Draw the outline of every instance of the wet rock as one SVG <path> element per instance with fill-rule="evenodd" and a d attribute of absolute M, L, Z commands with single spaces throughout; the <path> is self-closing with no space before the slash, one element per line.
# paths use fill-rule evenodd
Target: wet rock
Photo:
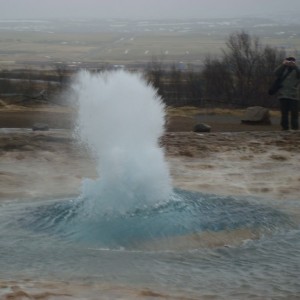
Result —
<path fill-rule="evenodd" d="M 32 126 L 32 130 L 35 131 L 48 131 L 49 129 L 49 125 L 44 123 L 36 123 Z"/>
<path fill-rule="evenodd" d="M 241 121 L 242 123 L 247 124 L 254 124 L 252 125 L 259 124 L 270 125 L 271 123 L 270 118 L 270 114 L 268 109 L 263 107 L 257 106 L 253 106 L 255 107 L 248 107 L 246 110 L 245 115 Z"/>
<path fill-rule="evenodd" d="M 7 104 L 2 100 L 0 98 L 0 107 L 6 107 Z"/>
<path fill-rule="evenodd" d="M 211 127 L 209 125 L 202 123 L 198 123 L 200 124 L 196 124 L 193 129 L 194 132 L 209 132 L 211 131 Z"/>

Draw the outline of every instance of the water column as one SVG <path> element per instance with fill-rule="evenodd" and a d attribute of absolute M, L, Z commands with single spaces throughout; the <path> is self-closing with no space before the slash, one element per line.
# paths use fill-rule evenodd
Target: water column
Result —
<path fill-rule="evenodd" d="M 88 179 L 84 180 L 82 188 L 82 196 L 85 200 L 85 206 L 88 214 L 95 214 L 99 211 L 124 213 L 129 210 L 151 206 L 162 201 L 168 200 L 172 189 L 168 166 L 164 157 L 164 151 L 159 145 L 159 139 L 164 130 L 165 116 L 165 108 L 155 89 L 144 80 L 143 75 L 121 70 L 117 71 L 94 74 L 87 71 L 79 71 L 72 86 L 73 95 L 76 99 L 78 114 L 76 130 L 76 135 L 80 141 L 86 145 L 95 161 L 98 175 L 98 179 L 94 180 Z"/>

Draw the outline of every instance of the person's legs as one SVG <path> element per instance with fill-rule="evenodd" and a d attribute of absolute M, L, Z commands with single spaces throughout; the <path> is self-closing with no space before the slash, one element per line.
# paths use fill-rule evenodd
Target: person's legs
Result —
<path fill-rule="evenodd" d="M 298 120 L 299 110 L 299 101 L 295 100 L 291 100 L 290 102 L 291 114 L 291 128 L 295 130 L 298 130 L 299 128 Z"/>
<path fill-rule="evenodd" d="M 288 130 L 289 128 L 288 116 L 289 112 L 289 100 L 291 99 L 280 99 L 281 118 L 281 126 L 283 130 Z"/>

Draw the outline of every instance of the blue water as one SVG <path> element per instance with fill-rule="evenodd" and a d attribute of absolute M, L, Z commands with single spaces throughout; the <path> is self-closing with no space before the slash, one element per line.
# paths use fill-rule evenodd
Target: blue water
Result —
<path fill-rule="evenodd" d="M 252 203 L 246 200 L 241 201 L 230 197 L 220 197 L 176 189 L 168 201 L 156 204 L 152 207 L 146 207 L 139 209 L 129 210 L 125 213 L 99 211 L 88 214 L 84 211 L 85 199 L 59 201 L 55 203 L 47 204 L 24 212 L 24 216 L 19 220 L 23 227 L 38 232 L 43 232 L 72 241 L 81 242 L 93 246 L 110 249 L 134 249 L 145 241 L 149 244 L 150 240 L 164 239 L 170 237 L 183 236 L 193 234 L 200 234 L 204 232 L 211 232 L 230 231 L 240 229 L 248 229 L 254 232 L 264 233 L 273 232 L 293 225 L 292 220 L 284 213 L 258 203 Z M 102 202 L 100 194 L 98 201 Z M 173 250 L 170 244 L 170 249 L 165 250 Z"/>
<path fill-rule="evenodd" d="M 0 279 L 67 280 L 78 280 L 89 283 L 102 281 L 117 284 L 133 285 L 165 290 L 174 294 L 196 297 L 210 295 L 218 299 L 291 299 L 300 295 L 300 238 L 299 221 L 293 212 L 299 211 L 299 204 L 295 201 L 280 203 L 271 203 L 262 199 L 223 197 L 181 190 L 176 189 L 169 201 L 140 209 L 114 215 L 100 212 L 97 218 L 90 219 L 82 214 L 83 199 L 66 199 L 32 202 L 9 202 L 1 204 L 0 225 Z M 229 234 L 234 235 L 242 230 L 247 233 L 240 239 L 227 239 Z M 220 245 L 200 243 L 203 238 L 213 241 L 224 240 L 224 244 Z M 190 243 L 190 234 L 197 236 L 200 244 Z M 184 248 L 179 248 L 175 238 L 180 238 L 180 245 L 185 242 Z M 157 240 L 163 245 L 161 249 L 157 248 Z"/>

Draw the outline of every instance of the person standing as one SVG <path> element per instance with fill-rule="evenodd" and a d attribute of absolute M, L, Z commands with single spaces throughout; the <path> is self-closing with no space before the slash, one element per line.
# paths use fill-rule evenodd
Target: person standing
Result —
<path fill-rule="evenodd" d="M 274 72 L 275 75 L 283 77 L 284 79 L 281 83 L 281 87 L 279 91 L 278 98 L 280 102 L 281 118 L 281 124 L 282 130 L 289 130 L 291 124 L 291 129 L 295 130 L 299 130 L 299 123 L 298 119 L 299 111 L 299 102 L 300 104 L 299 90 L 298 90 L 300 82 L 300 70 L 296 63 L 295 57 L 287 57 L 280 66 L 277 67 Z M 290 115 L 290 124 L 289 121 L 289 113 Z"/>

